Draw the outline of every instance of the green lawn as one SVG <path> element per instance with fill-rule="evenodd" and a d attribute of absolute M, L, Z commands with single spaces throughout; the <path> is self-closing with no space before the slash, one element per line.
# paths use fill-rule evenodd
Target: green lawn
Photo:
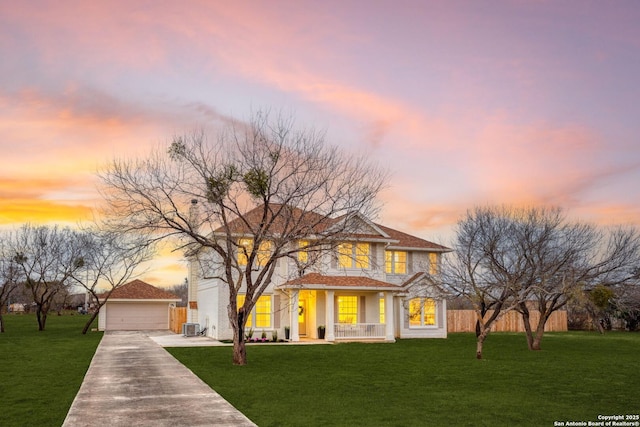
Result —
<path fill-rule="evenodd" d="M 353 344 L 301 346 L 252 345 L 248 350 L 249 364 L 243 367 L 232 366 L 230 347 L 174 348 L 168 350 L 230 402 L 260 426 L 553 426 L 555 421 L 596 421 L 598 415 L 638 414 L 640 408 L 640 334 L 626 333 L 595 334 L 570 332 L 545 335 L 541 352 L 529 352 L 522 334 L 491 334 L 487 341 L 484 360 L 475 360 L 475 337 L 470 334 L 451 334 L 447 340 L 403 340 L 393 344 Z"/>
<path fill-rule="evenodd" d="M 45 331 L 38 332 L 35 315 L 5 315 L 6 331 L 0 335 L 0 426 L 61 426 L 81 383 L 103 333 L 89 332 L 86 336 L 81 335 L 82 327 L 87 320 L 87 316 L 71 315 L 58 316 L 54 314 L 48 317 Z"/>

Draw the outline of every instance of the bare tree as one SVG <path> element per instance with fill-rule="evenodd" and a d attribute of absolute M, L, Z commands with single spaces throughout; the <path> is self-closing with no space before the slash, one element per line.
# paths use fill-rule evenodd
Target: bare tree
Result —
<path fill-rule="evenodd" d="M 89 295 L 91 304 L 94 308 L 81 333 L 85 335 L 98 315 L 100 309 L 108 300 L 112 292 L 130 281 L 138 271 L 141 265 L 153 256 L 153 246 L 146 245 L 146 239 L 134 232 L 123 233 L 94 228 L 76 232 L 75 239 L 81 249 L 81 255 L 76 260 L 76 268 L 70 277 L 73 284 L 81 286 Z"/>
<path fill-rule="evenodd" d="M 431 276 L 431 282 L 443 291 L 464 298 L 469 302 L 476 314 L 476 357 L 481 360 L 485 340 L 495 323 L 508 312 L 516 308 L 523 297 L 524 290 L 521 283 L 522 266 L 526 261 L 513 250 L 513 243 L 509 238 L 514 232 L 514 225 L 492 208 L 477 208 L 467 212 L 466 217 L 457 223 L 455 240 L 452 246 L 453 253 L 444 260 L 440 276 Z"/>
<path fill-rule="evenodd" d="M 18 287 L 19 279 L 20 281 L 19 271 L 16 266 L 11 253 L 6 250 L 6 245 L 3 238 L 0 242 L 0 333 L 5 332 L 5 326 L 2 314 L 4 307 L 8 305 L 12 296 Z"/>
<path fill-rule="evenodd" d="M 528 345 L 530 350 L 540 350 L 546 322 L 554 312 L 564 308 L 571 299 L 575 299 L 583 292 L 597 289 L 601 286 L 611 288 L 627 284 L 633 277 L 633 266 L 637 265 L 640 254 L 640 236 L 635 228 L 616 227 L 609 229 L 600 229 L 593 225 L 568 221 L 559 209 L 549 210 L 532 208 L 527 211 L 528 219 L 527 225 L 531 233 L 517 236 L 522 251 L 528 255 L 531 273 L 522 285 L 528 290 L 527 299 L 520 302 L 518 310 L 523 316 Z M 532 325 L 529 310 L 530 305 L 539 312 L 538 324 Z"/>
<path fill-rule="evenodd" d="M 446 285 L 471 302 L 478 317 L 478 344 L 477 357 L 481 357 L 482 341 L 495 321 L 505 312 L 514 309 L 520 312 L 523 319 L 528 345 L 531 350 L 539 350 L 546 323 L 552 313 L 565 307 L 568 301 L 599 285 L 611 287 L 627 283 L 634 278 L 633 267 L 637 265 L 640 254 L 640 237 L 636 229 L 619 227 L 603 231 L 593 225 L 568 221 L 560 208 L 535 207 L 519 209 L 508 207 L 477 208 L 459 223 L 454 257 L 443 275 Z M 539 321 L 532 326 L 531 309 L 539 311 Z"/>
<path fill-rule="evenodd" d="M 191 255 L 199 258 L 208 276 L 218 278 L 229 290 L 228 314 L 234 334 L 233 364 L 243 365 L 247 363 L 243 331 L 249 314 L 259 298 L 271 282 L 278 260 L 293 257 L 300 251 L 319 251 L 333 244 L 335 238 L 354 226 L 355 221 L 349 221 L 349 215 L 357 211 L 371 218 L 377 213 L 376 196 L 386 181 L 386 174 L 362 157 L 353 156 L 325 144 L 325 134 L 311 129 L 296 130 L 292 117 L 273 116 L 268 112 L 257 112 L 248 124 L 232 123 L 212 141 L 202 132 L 174 138 L 166 149 L 157 151 L 142 160 L 115 160 L 101 173 L 105 198 L 119 230 L 150 231 L 150 238 L 163 239 L 173 236 L 179 237 L 181 247 L 190 248 Z M 238 295 L 241 289 L 245 296 L 242 306 L 238 305 Z"/>
<path fill-rule="evenodd" d="M 622 285 L 614 287 L 614 291 L 615 295 L 613 301 L 616 317 L 624 321 L 626 329 L 630 331 L 636 331 L 640 323 L 640 268 L 635 268 L 633 279 Z"/>
<path fill-rule="evenodd" d="M 62 289 L 69 285 L 68 279 L 78 267 L 78 260 L 81 256 L 80 248 L 73 238 L 73 231 L 68 228 L 60 228 L 56 226 L 34 226 L 26 224 L 19 229 L 13 232 L 7 243 L 13 262 L 25 281 L 26 286 L 30 291 L 36 306 L 36 315 L 40 332 L 45 329 L 47 316 L 55 295 Z"/>

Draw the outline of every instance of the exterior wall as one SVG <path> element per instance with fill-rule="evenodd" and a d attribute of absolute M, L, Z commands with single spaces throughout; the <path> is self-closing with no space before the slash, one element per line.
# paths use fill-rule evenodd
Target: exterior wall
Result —
<path fill-rule="evenodd" d="M 228 299 L 224 292 L 221 292 L 221 287 L 215 279 L 200 279 L 197 283 L 197 299 L 198 305 L 197 318 L 188 321 L 199 323 L 201 328 L 207 328 L 206 335 L 218 339 L 224 339 L 218 334 L 228 326 L 228 320 L 226 320 L 226 303 Z M 225 307 L 222 314 L 220 308 L 220 304 L 225 304 Z"/>

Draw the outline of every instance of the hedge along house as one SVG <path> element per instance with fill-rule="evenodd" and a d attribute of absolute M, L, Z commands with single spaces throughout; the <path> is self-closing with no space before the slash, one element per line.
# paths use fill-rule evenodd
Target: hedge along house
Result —
<path fill-rule="evenodd" d="M 113 330 L 169 330 L 169 313 L 170 307 L 180 301 L 179 297 L 140 280 L 134 280 L 112 291 L 107 301 L 100 309 L 98 323 L 98 330 L 104 331 Z"/>
<path fill-rule="evenodd" d="M 348 219 L 358 222 L 357 232 L 344 235 L 322 252 L 311 254 L 303 250 L 296 253 L 297 259 L 280 258 L 272 282 L 259 299 L 248 320 L 245 331 L 253 330 L 256 338 L 265 332 L 270 339 L 275 331 L 281 339 L 287 329 L 293 342 L 306 338 L 316 339 L 323 334 L 317 328 L 324 327 L 324 339 L 328 341 L 363 340 L 395 341 L 395 338 L 443 338 L 447 336 L 446 313 L 446 301 L 428 288 L 428 276 L 437 273 L 442 254 L 450 250 L 446 247 L 372 222 L 355 213 Z M 233 335 L 228 316 L 229 289 L 217 276 L 215 254 L 204 251 L 194 251 L 189 254 L 189 299 L 188 322 L 199 323 L 201 328 L 207 328 L 207 335 L 217 339 L 232 339 Z M 238 233 L 238 247 L 252 245 L 251 236 Z M 304 272 L 299 268 L 300 262 L 307 263 L 311 256 L 318 257 Z M 242 287 L 238 296 L 240 306 L 244 297 Z M 238 263 L 242 264 L 243 253 L 238 251 Z M 264 245 L 259 251 L 269 251 L 269 245 Z M 306 241 L 295 242 L 305 248 Z M 331 221 L 345 220 L 340 218 Z"/>

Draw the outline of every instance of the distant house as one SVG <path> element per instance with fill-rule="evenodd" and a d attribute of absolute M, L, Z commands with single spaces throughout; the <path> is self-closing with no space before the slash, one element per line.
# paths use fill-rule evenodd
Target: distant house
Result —
<path fill-rule="evenodd" d="M 134 280 L 114 290 L 106 302 L 101 308 L 99 314 L 98 329 L 103 331 L 114 330 L 169 330 L 169 311 L 170 307 L 180 301 L 179 297 L 140 280 Z"/>
<path fill-rule="evenodd" d="M 298 260 L 285 258 L 279 259 L 273 281 L 258 301 L 247 324 L 247 329 L 253 329 L 258 336 L 264 330 L 270 338 L 273 331 L 283 338 L 287 328 L 292 341 L 308 338 L 318 339 L 318 326 L 325 326 L 326 341 L 364 340 L 395 341 L 395 338 L 446 338 L 447 331 L 446 301 L 435 292 L 425 291 L 425 278 L 437 272 L 442 254 L 451 250 L 443 246 L 372 222 L 358 214 L 349 216 L 349 220 L 359 222 L 358 232 L 343 236 L 330 247 L 335 247 L 334 251 L 325 251 L 306 273 L 300 276 L 297 261 L 305 261 L 308 254 L 303 251 L 298 252 Z M 219 272 L 212 270 L 217 254 L 200 251 L 192 253 L 189 262 L 190 269 L 188 322 L 201 324 L 201 328 L 207 328 L 207 335 L 217 339 L 231 339 L 232 333 L 228 318 L 228 287 L 218 278 Z M 239 246 L 252 245 L 252 236 L 243 232 L 239 225 L 237 237 Z M 244 298 L 244 290 L 240 289 L 239 304 Z M 335 222 L 345 218 L 326 219 Z M 245 217 L 253 218 L 250 211 Z M 306 242 L 295 242 L 302 246 Z M 232 222 L 229 229 L 235 229 Z"/>

